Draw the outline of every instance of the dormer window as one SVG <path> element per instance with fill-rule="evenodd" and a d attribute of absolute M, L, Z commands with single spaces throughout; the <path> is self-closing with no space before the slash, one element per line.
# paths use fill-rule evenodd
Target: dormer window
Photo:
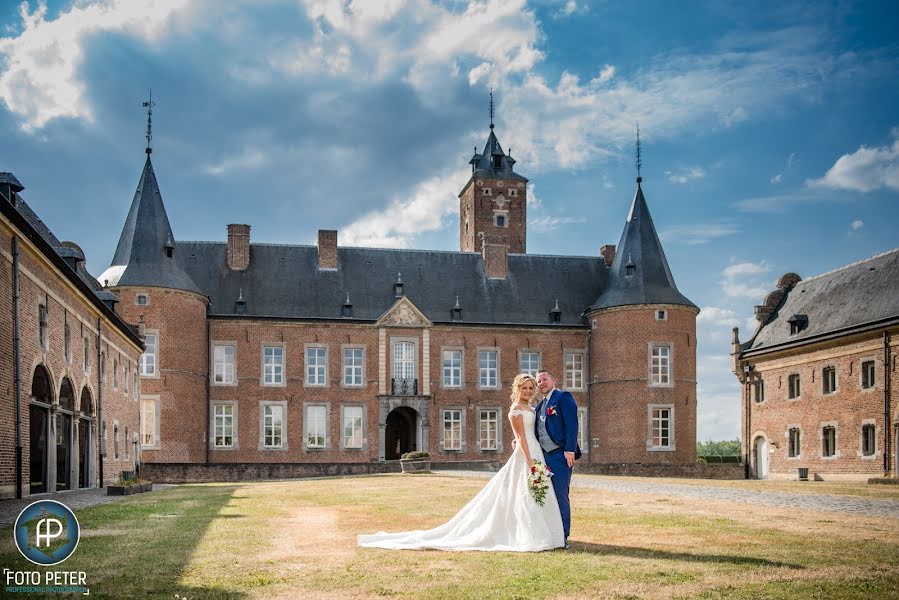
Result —
<path fill-rule="evenodd" d="M 796 314 L 788 319 L 788 321 L 790 328 L 790 335 L 795 335 L 807 328 L 808 323 L 808 319 L 807 315 L 801 314 Z"/>
<path fill-rule="evenodd" d="M 502 156 L 500 155 L 495 155 L 491 158 L 493 158 L 493 168 L 496 169 L 501 169 L 502 167 Z"/>
<path fill-rule="evenodd" d="M 628 262 L 625 266 L 625 275 L 628 277 L 634 276 L 636 267 L 635 265 L 632 261 L 628 261 Z"/>

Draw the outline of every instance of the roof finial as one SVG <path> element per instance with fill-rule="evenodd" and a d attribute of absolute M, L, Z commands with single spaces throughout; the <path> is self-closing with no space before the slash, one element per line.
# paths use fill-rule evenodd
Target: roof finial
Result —
<path fill-rule="evenodd" d="M 151 145 L 152 137 L 152 108 L 156 103 L 152 101 L 152 90 L 150 90 L 148 101 L 143 101 L 142 106 L 148 108 L 147 132 L 146 136 L 147 144 L 146 153 L 149 155 L 152 151 Z"/>
<path fill-rule="evenodd" d="M 639 133 L 639 122 L 637 122 L 636 137 L 636 156 L 637 178 L 637 182 L 638 184 L 642 182 L 641 172 L 642 162 L 642 158 L 641 145 Z"/>
<path fill-rule="evenodd" d="M 490 120 L 490 124 L 489 126 L 492 131 L 494 128 L 494 108 L 493 93 L 493 89 L 491 85 L 490 92 L 490 106 L 489 110 Z"/>

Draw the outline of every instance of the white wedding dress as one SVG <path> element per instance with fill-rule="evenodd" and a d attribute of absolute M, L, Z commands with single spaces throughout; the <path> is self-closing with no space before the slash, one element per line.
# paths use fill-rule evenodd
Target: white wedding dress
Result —
<path fill-rule="evenodd" d="M 556 496 L 550 483 L 543 507 L 538 505 L 528 490 L 527 475 L 530 466 L 526 462 L 523 452 L 517 449 L 502 468 L 492 477 L 484 488 L 448 522 L 433 529 L 390 533 L 381 532 L 371 535 L 358 535 L 358 546 L 392 549 L 428 549 L 470 551 L 510 551 L 523 552 L 547 550 L 564 546 L 564 532 Z M 543 453 L 534 433 L 535 415 L 533 411 L 513 410 L 510 415 L 522 415 L 526 439 L 532 460 L 543 460 Z"/>

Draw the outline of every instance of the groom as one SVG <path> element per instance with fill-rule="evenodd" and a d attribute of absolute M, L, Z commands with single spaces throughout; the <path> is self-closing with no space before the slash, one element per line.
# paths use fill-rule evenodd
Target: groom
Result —
<path fill-rule="evenodd" d="M 536 407 L 535 433 L 544 453 L 546 464 L 554 474 L 551 480 L 557 499 L 562 519 L 565 539 L 565 549 L 569 549 L 568 538 L 570 531 L 570 514 L 569 491 L 571 476 L 575 460 L 581 457 L 581 452 L 577 443 L 578 423 L 576 402 L 569 392 L 556 389 L 556 381 L 551 373 L 544 371 L 537 374 L 536 378 L 538 390 L 545 397 Z"/>

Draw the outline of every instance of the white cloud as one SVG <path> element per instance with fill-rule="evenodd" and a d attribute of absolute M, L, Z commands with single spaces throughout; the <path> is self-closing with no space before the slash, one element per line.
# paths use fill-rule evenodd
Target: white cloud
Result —
<path fill-rule="evenodd" d="M 723 326 L 730 327 L 738 325 L 740 319 L 733 310 L 717 307 L 703 307 L 697 318 L 697 323 L 704 324 L 708 324 L 714 326 Z"/>
<path fill-rule="evenodd" d="M 538 209 L 542 207 L 542 200 L 538 196 L 536 190 L 536 185 L 532 182 L 527 182 L 527 209 Z"/>
<path fill-rule="evenodd" d="M 593 79 L 589 82 L 594 85 L 597 85 L 605 83 L 611 80 L 615 76 L 616 69 L 613 65 L 607 64 L 601 69 L 599 74 Z"/>
<path fill-rule="evenodd" d="M 668 227 L 660 233 L 660 238 L 667 243 L 685 243 L 688 245 L 698 245 L 707 243 L 712 240 L 733 235 L 739 232 L 740 228 L 734 222 L 721 222 L 719 223 L 695 224 Z"/>
<path fill-rule="evenodd" d="M 844 195 L 833 194 L 825 190 L 815 191 L 807 189 L 791 193 L 775 194 L 771 195 L 744 199 L 736 202 L 735 207 L 742 212 L 775 214 L 784 213 L 797 206 L 830 202 L 848 202 L 852 200 Z"/>
<path fill-rule="evenodd" d="M 861 230 L 864 226 L 864 222 L 862 220 L 858 219 L 852 222 L 850 227 L 852 231 L 857 232 Z"/>
<path fill-rule="evenodd" d="M 773 184 L 779 184 L 782 180 L 784 175 L 792 169 L 793 165 L 799 162 L 795 152 L 793 152 L 787 157 L 785 170 L 773 176 L 769 181 Z"/>
<path fill-rule="evenodd" d="M 743 106 L 738 106 L 728 114 L 721 117 L 722 124 L 726 127 L 730 127 L 740 122 L 744 121 L 748 118 L 748 114 L 746 110 Z"/>
<path fill-rule="evenodd" d="M 458 214 L 458 182 L 471 174 L 464 169 L 431 178 L 419 184 L 412 192 L 410 198 L 395 198 L 386 209 L 371 212 L 352 222 L 340 231 L 340 245 L 406 248 L 410 247 L 418 234 L 440 230 L 445 226 L 447 217 Z"/>
<path fill-rule="evenodd" d="M 0 97 L 9 110 L 23 118 L 22 126 L 27 132 L 40 128 L 54 118 L 79 118 L 91 121 L 95 118 L 85 97 L 85 85 L 76 74 L 84 58 L 84 45 L 87 38 L 99 32 L 116 32 L 138 38 L 148 43 L 157 43 L 175 15 L 187 8 L 188 0 L 148 0 L 140 2 L 125 0 L 104 0 L 91 4 L 81 2 L 52 20 L 46 20 L 47 7 L 43 0 L 29 13 L 29 2 L 22 2 L 19 13 L 24 27 L 18 36 L 0 38 L 0 56 L 5 64 L 0 76 Z"/>
<path fill-rule="evenodd" d="M 531 220 L 528 224 L 529 230 L 535 233 L 544 233 L 556 230 L 560 227 L 566 225 L 585 223 L 586 219 L 582 217 L 577 218 L 573 217 L 544 216 Z"/>
<path fill-rule="evenodd" d="M 579 5 L 576 0 L 567 0 L 562 8 L 552 15 L 556 18 L 568 17 L 574 14 L 586 14 L 590 8 L 585 4 Z"/>
<path fill-rule="evenodd" d="M 209 164 L 201 168 L 204 173 L 217 176 L 222 175 L 233 175 L 235 169 L 248 169 L 260 167 L 264 165 L 267 159 L 267 155 L 264 151 L 246 149 L 240 154 L 227 157 L 218 162 Z"/>
<path fill-rule="evenodd" d="M 771 268 L 762 260 L 760 263 L 747 262 L 732 264 L 722 270 L 720 283 L 725 294 L 730 297 L 744 297 L 761 299 L 774 289 L 767 276 Z"/>
<path fill-rule="evenodd" d="M 892 145 L 873 148 L 862 146 L 854 153 L 841 156 L 822 178 L 805 182 L 812 187 L 821 187 L 868 192 L 885 187 L 899 192 L 899 129 L 894 129 L 892 133 L 895 139 Z"/>
<path fill-rule="evenodd" d="M 665 171 L 665 174 L 669 181 L 680 184 L 684 184 L 692 180 L 704 178 L 707 173 L 702 167 L 696 166 L 679 170 L 678 172 L 670 171 Z"/>
<path fill-rule="evenodd" d="M 769 180 L 773 184 L 777 184 L 781 182 L 783 175 L 783 173 L 778 173 Z"/>

